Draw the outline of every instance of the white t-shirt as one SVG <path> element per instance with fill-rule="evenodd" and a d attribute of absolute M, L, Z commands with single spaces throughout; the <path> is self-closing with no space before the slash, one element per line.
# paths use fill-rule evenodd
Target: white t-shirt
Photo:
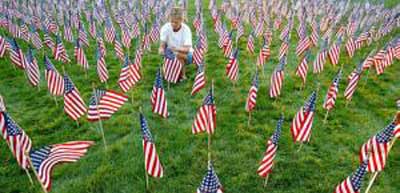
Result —
<path fill-rule="evenodd" d="M 185 24 L 183 22 L 181 27 L 178 32 L 174 32 L 172 26 L 170 22 L 169 22 L 165 24 L 161 27 L 160 34 L 160 39 L 161 41 L 166 43 L 168 47 L 173 47 L 178 48 L 184 46 L 190 46 L 190 52 L 193 52 L 192 43 L 192 36 L 190 28 Z"/>

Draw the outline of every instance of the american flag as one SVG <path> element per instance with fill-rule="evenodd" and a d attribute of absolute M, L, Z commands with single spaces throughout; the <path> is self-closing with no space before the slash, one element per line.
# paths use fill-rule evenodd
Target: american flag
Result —
<path fill-rule="evenodd" d="M 31 140 L 28 135 L 24 132 L 24 130 L 17 125 L 8 114 L 7 112 L 0 112 L 0 127 L 2 131 L 2 135 L 3 137 L 6 141 L 9 147 L 21 168 L 25 169 L 29 168 L 29 159 L 26 155 L 25 153 L 30 151 L 31 147 Z"/>
<path fill-rule="evenodd" d="M 276 156 L 276 152 L 278 148 L 279 139 L 281 135 L 281 130 L 284 119 L 284 115 L 281 115 L 279 119 L 274 133 L 268 141 L 267 144 L 267 148 L 265 152 L 264 156 L 257 171 L 258 175 L 264 178 L 266 178 L 272 171 L 273 163 L 274 159 Z"/>
<path fill-rule="evenodd" d="M 319 22 L 314 19 L 311 24 L 312 31 L 311 34 L 310 38 L 314 46 L 317 46 L 318 44 L 318 43 L 320 36 L 320 30 L 318 22 L 319 24 Z"/>
<path fill-rule="evenodd" d="M 252 84 L 250 88 L 246 102 L 246 104 L 245 108 L 247 112 L 250 112 L 255 108 L 256 104 L 257 95 L 259 83 L 258 75 L 258 71 L 257 70 L 253 78 Z"/>
<path fill-rule="evenodd" d="M 72 119 L 76 121 L 77 120 L 87 112 L 86 107 L 84 102 L 79 93 L 79 92 L 72 82 L 68 76 L 69 75 L 64 75 L 64 110 L 67 115 Z"/>
<path fill-rule="evenodd" d="M 355 39 L 354 41 L 353 37 L 349 37 L 345 46 L 348 56 L 351 58 L 354 56 L 355 48 L 356 50 Z"/>
<path fill-rule="evenodd" d="M 255 28 L 254 33 L 254 34 L 256 37 L 260 37 L 262 35 L 264 26 L 264 20 L 261 18 L 260 18 Z"/>
<path fill-rule="evenodd" d="M 51 189 L 52 182 L 51 178 L 51 174 L 55 166 L 62 163 L 75 162 L 77 161 L 87 153 L 89 147 L 95 143 L 91 141 L 71 141 L 64 143 L 45 146 L 35 150 L 30 151 L 29 155 L 33 166 L 38 176 L 37 176 L 40 182 L 48 193 Z"/>
<path fill-rule="evenodd" d="M 279 50 L 279 59 L 280 59 L 286 55 L 288 54 L 290 40 L 290 36 L 286 36 L 283 41 Z"/>
<path fill-rule="evenodd" d="M 169 82 L 176 83 L 179 79 L 180 78 L 183 66 L 183 65 L 177 58 L 173 52 L 168 47 L 165 51 L 164 63 L 163 68 L 163 72 L 165 80 Z"/>
<path fill-rule="evenodd" d="M 86 46 L 89 46 L 89 43 L 86 31 L 85 32 L 84 24 L 81 22 L 79 22 L 78 35 L 78 39 L 80 42 L 81 43 Z"/>
<path fill-rule="evenodd" d="M 50 36 L 50 35 L 47 30 L 48 29 L 44 29 L 42 30 L 43 32 L 43 36 L 44 34 L 43 41 L 44 43 L 49 49 L 53 50 L 56 45 Z"/>
<path fill-rule="evenodd" d="M 168 114 L 167 101 L 165 94 L 164 87 L 163 87 L 161 70 L 160 68 L 157 72 L 155 81 L 154 83 L 152 92 L 151 97 L 152 112 L 158 114 L 164 118 L 167 118 L 169 113 Z"/>
<path fill-rule="evenodd" d="M 128 29 L 126 28 L 128 27 L 123 27 L 125 28 L 121 29 L 121 34 L 122 38 L 121 36 L 123 46 L 128 49 L 130 48 L 131 44 L 131 35 Z"/>
<path fill-rule="evenodd" d="M 88 60 L 87 59 L 83 49 L 81 46 L 81 40 L 80 42 L 78 38 L 76 41 L 74 52 L 74 55 L 76 60 L 78 64 L 79 65 L 84 68 L 84 69 L 86 72 L 89 68 Z"/>
<path fill-rule="evenodd" d="M 160 34 L 160 28 L 158 22 L 156 21 L 153 25 L 152 27 L 149 36 L 150 34 L 150 38 L 151 42 L 157 42 L 159 40 Z"/>
<path fill-rule="evenodd" d="M 39 68 L 36 58 L 33 55 L 33 53 L 32 48 L 29 48 L 27 53 L 26 62 L 26 66 L 25 70 L 29 81 L 32 86 L 39 86 L 40 79 L 40 75 Z"/>
<path fill-rule="evenodd" d="M 64 18 L 64 39 L 69 42 L 73 42 L 73 38 L 74 40 L 71 26 L 71 22 L 70 19 L 66 18 L 68 17 L 66 15 Z"/>
<path fill-rule="evenodd" d="M 204 42 L 199 38 L 201 38 L 199 35 L 197 42 L 197 44 L 193 52 L 193 60 L 196 65 L 199 65 L 203 63 L 204 55 L 206 52 L 205 48 L 203 44 Z"/>
<path fill-rule="evenodd" d="M 126 92 L 134 86 L 141 78 L 141 76 L 138 69 L 133 65 L 131 65 L 128 56 L 126 56 L 125 59 L 124 63 L 123 63 L 120 75 L 118 82 L 118 84 L 123 91 L 124 92 Z"/>
<path fill-rule="evenodd" d="M 54 48 L 53 49 L 54 53 L 53 51 L 54 58 L 55 60 L 60 61 L 64 63 L 69 63 L 70 61 L 69 57 L 64 46 L 60 37 L 58 36 L 56 36 L 56 43 Z"/>
<path fill-rule="evenodd" d="M 226 67 L 226 74 L 229 79 L 233 81 L 237 81 L 239 73 L 239 66 L 238 55 L 239 49 L 238 51 L 237 47 L 235 51 L 231 53 L 231 55 L 229 59 L 229 62 Z"/>
<path fill-rule="evenodd" d="M 24 54 L 22 50 L 18 45 L 15 39 L 14 38 L 8 41 L 8 42 L 10 46 L 9 49 L 10 59 L 14 65 L 16 65 L 18 68 L 25 69 L 26 65 L 26 59 Z"/>
<path fill-rule="evenodd" d="M 222 186 L 211 162 L 209 160 L 207 173 L 204 177 L 201 184 L 200 185 L 196 192 L 197 193 L 223 193 L 224 191 Z"/>
<path fill-rule="evenodd" d="M 97 73 L 99 77 L 101 83 L 107 82 L 109 76 L 105 60 L 105 54 L 104 56 L 101 52 L 101 48 L 99 45 L 96 51 L 97 65 Z"/>
<path fill-rule="evenodd" d="M 364 160 L 363 162 L 356 171 L 356 172 L 347 178 L 337 186 L 334 193 L 360 193 L 361 188 L 362 186 L 362 182 L 365 176 L 368 160 Z"/>
<path fill-rule="evenodd" d="M 310 55 L 310 51 L 307 51 L 306 53 L 301 60 L 297 68 L 296 69 L 296 76 L 300 77 L 302 79 L 303 85 L 306 83 L 306 79 L 308 70 L 308 63 Z"/>
<path fill-rule="evenodd" d="M 324 41 L 320 51 L 318 54 L 318 55 L 313 64 L 313 73 L 321 73 L 323 71 L 327 56 L 327 48 L 328 40 L 326 37 L 325 41 Z"/>
<path fill-rule="evenodd" d="M 245 34 L 244 27 L 241 22 L 238 24 L 237 32 L 236 41 L 240 41 L 238 40 Z"/>
<path fill-rule="evenodd" d="M 140 35 L 139 23 L 136 21 L 135 22 L 132 26 L 132 37 L 134 38 L 138 38 Z"/>
<path fill-rule="evenodd" d="M 119 38 L 118 34 L 114 39 L 113 42 L 114 40 L 114 50 L 117 57 L 120 61 L 124 61 L 125 57 L 124 51 L 121 43 L 119 39 Z"/>
<path fill-rule="evenodd" d="M 41 49 L 43 46 L 42 41 L 39 34 L 36 29 L 33 25 L 31 25 L 30 40 L 33 46 L 37 49 Z"/>
<path fill-rule="evenodd" d="M 223 47 L 224 55 L 225 57 L 229 57 L 231 54 L 233 46 L 232 33 L 231 31 L 229 34 L 230 35 L 225 36 L 224 41 L 223 39 L 223 44 L 222 49 Z"/>
<path fill-rule="evenodd" d="M 289 35 L 292 28 L 293 23 L 292 18 L 290 18 L 286 26 L 282 31 L 280 35 L 280 40 L 284 41 Z"/>
<path fill-rule="evenodd" d="M 45 73 L 45 78 L 47 82 L 48 89 L 50 94 L 54 96 L 59 96 L 63 95 L 64 91 L 64 81 L 63 76 L 59 74 L 59 73 L 46 55 L 44 57 L 45 68 L 46 66 Z"/>
<path fill-rule="evenodd" d="M 317 95 L 315 91 L 311 94 L 311 95 L 308 100 L 303 107 L 301 107 L 299 111 L 298 111 L 293 119 L 292 124 L 290 130 L 294 141 L 297 142 L 308 142 L 310 141 L 312 125 L 313 123 L 315 108 L 316 99 Z"/>
<path fill-rule="evenodd" d="M 300 56 L 307 50 L 312 46 L 312 42 L 309 37 L 304 37 L 304 38 L 300 40 L 296 48 L 296 55 L 299 57 Z"/>
<path fill-rule="evenodd" d="M 143 49 L 139 46 L 138 45 L 136 49 L 135 56 L 134 65 L 137 70 L 139 70 L 141 68 L 142 64 L 143 53 Z"/>
<path fill-rule="evenodd" d="M 140 120 L 142 136 L 142 141 L 145 160 L 145 168 L 147 172 L 150 176 L 161 178 L 162 177 L 164 172 L 158 155 L 156 149 L 153 138 L 150 132 L 148 124 L 143 114 L 141 112 L 140 114 Z"/>
<path fill-rule="evenodd" d="M 96 27 L 96 21 L 94 19 L 92 13 L 89 18 L 89 32 L 92 38 L 96 38 L 96 30 L 97 32 Z"/>
<path fill-rule="evenodd" d="M 3 58 L 6 52 L 9 48 L 10 45 L 9 44 L 7 40 L 1 36 L 0 37 L 0 58 Z"/>
<path fill-rule="evenodd" d="M 247 50 L 248 50 L 250 54 L 254 54 L 254 48 L 255 50 L 254 41 L 254 37 L 253 33 L 250 33 L 250 34 L 247 41 Z"/>
<path fill-rule="evenodd" d="M 104 120 L 108 119 L 124 105 L 124 103 L 128 101 L 128 97 L 121 93 L 116 92 L 111 90 L 108 90 L 96 89 L 90 99 L 87 118 L 89 121 L 93 121 Z"/>
<path fill-rule="evenodd" d="M 203 104 L 199 109 L 194 120 L 194 122 L 192 126 L 192 132 L 193 134 L 197 134 L 201 132 L 206 132 L 210 134 L 213 134 L 215 130 L 216 126 L 216 106 L 214 102 L 214 98 L 212 88 L 211 88 L 206 96 L 203 101 Z"/>
<path fill-rule="evenodd" d="M 387 157 L 389 152 L 390 144 L 394 136 L 396 126 L 396 122 L 392 122 L 385 128 L 362 145 L 360 150 L 359 157 L 361 162 L 366 159 L 369 159 L 367 169 L 368 172 L 379 172 L 383 170 L 386 164 Z"/>
<path fill-rule="evenodd" d="M 387 54 L 385 49 L 381 49 L 381 50 L 377 52 L 375 56 L 372 58 L 374 59 L 373 63 L 375 67 L 377 75 L 379 75 L 383 73 L 385 68 L 384 63 L 384 62 L 386 58 L 386 54 Z"/>
<path fill-rule="evenodd" d="M 99 48 L 100 53 L 102 56 L 106 56 L 106 52 L 107 50 L 105 46 L 104 39 L 103 41 L 102 35 L 100 31 L 98 31 L 96 41 L 97 39 L 98 50 Z"/>
<path fill-rule="evenodd" d="M 199 31 L 201 27 L 202 23 L 202 19 L 201 12 L 197 12 L 192 24 L 196 31 Z"/>
<path fill-rule="evenodd" d="M 193 96 L 198 92 L 205 87 L 206 81 L 204 69 L 205 68 L 204 64 L 199 64 L 197 68 L 197 72 L 195 78 L 192 88 L 191 95 Z"/>
<path fill-rule="evenodd" d="M 336 42 L 337 43 L 334 43 L 331 47 L 328 52 L 328 57 L 330 61 L 330 63 L 334 65 L 335 66 L 339 63 L 340 51 L 340 46 L 342 41 L 342 37 L 340 36 L 339 36 Z"/>
<path fill-rule="evenodd" d="M 329 111 L 335 106 L 335 104 L 337 96 L 339 89 L 339 84 L 342 74 L 342 70 L 340 69 L 337 74 L 333 80 L 332 84 L 330 86 L 324 101 L 323 108 Z"/>
<path fill-rule="evenodd" d="M 361 66 L 358 66 L 351 74 L 349 77 L 348 82 L 349 82 L 344 92 L 344 97 L 349 101 L 351 100 L 354 93 L 356 89 L 361 76 L 362 70 Z"/>
<path fill-rule="evenodd" d="M 105 30 L 104 28 L 105 40 L 106 42 L 111 43 L 113 42 L 116 36 L 116 32 L 114 27 L 112 23 L 111 17 L 109 16 L 108 16 L 105 21 Z"/>
<path fill-rule="evenodd" d="M 281 93 L 281 91 L 284 79 L 284 68 L 286 64 L 286 55 L 284 55 L 280 60 L 278 65 L 274 71 L 271 77 L 270 85 L 269 94 L 271 98 L 275 98 L 279 96 Z"/>
<path fill-rule="evenodd" d="M 257 60 L 257 66 L 259 67 L 263 67 L 265 62 L 268 60 L 271 54 L 271 52 L 269 46 L 269 45 L 266 39 L 264 39 L 264 44 L 262 48 L 260 49 L 259 56 Z"/>

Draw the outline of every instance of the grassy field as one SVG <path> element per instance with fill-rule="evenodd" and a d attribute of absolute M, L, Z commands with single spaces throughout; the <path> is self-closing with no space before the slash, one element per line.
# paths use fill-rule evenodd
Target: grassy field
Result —
<path fill-rule="evenodd" d="M 245 111 L 244 106 L 254 69 L 256 57 L 247 55 L 245 37 L 240 40 L 240 77 L 237 85 L 233 85 L 225 76 L 225 66 L 227 62 L 217 44 L 217 34 L 213 32 L 209 11 L 205 15 L 208 32 L 209 51 L 206 57 L 206 73 L 208 87 L 215 79 L 215 90 L 217 110 L 217 129 L 212 138 L 212 155 L 216 171 L 227 193 L 254 193 L 258 192 L 281 193 L 302 193 L 333 192 L 334 188 L 358 166 L 358 149 L 367 139 L 389 123 L 396 111 L 394 100 L 400 96 L 399 81 L 400 63 L 399 59 L 379 77 L 372 70 L 367 77 L 364 74 L 350 104 L 346 108 L 343 94 L 347 81 L 343 78 L 340 84 L 336 108 L 331 112 L 327 124 L 322 123 L 325 112 L 321 107 L 328 88 L 338 69 L 327 63 L 324 72 L 318 77 L 309 72 L 306 88 L 301 90 L 301 81 L 294 74 L 298 61 L 294 53 L 296 37 L 293 33 L 284 83 L 281 97 L 276 101 L 269 98 L 268 93 L 270 76 L 277 63 L 277 54 L 280 44 L 278 32 L 274 32 L 271 59 L 265 67 L 265 76 L 261 75 L 256 109 L 252 116 L 252 126 L 247 126 L 248 115 Z M 199 185 L 207 169 L 207 138 L 205 134 L 195 136 L 190 132 L 193 118 L 205 95 L 205 90 L 191 98 L 190 93 L 196 70 L 193 65 L 188 68 L 189 80 L 170 87 L 167 93 L 168 105 L 171 116 L 166 120 L 151 113 L 150 96 L 156 71 L 162 60 L 157 54 L 157 45 L 153 45 L 151 52 L 145 54 L 142 71 L 144 78 L 134 89 L 128 92 L 132 100 L 127 103 L 109 120 L 103 122 L 108 149 L 104 150 L 98 124 L 90 123 L 82 119 L 79 127 L 63 113 L 63 99 L 58 96 L 58 107 L 48 93 L 44 77 L 43 53 L 50 50 L 37 52 L 42 78 L 40 90 L 29 85 L 23 71 L 14 69 L 8 57 L 0 59 L 0 93 L 5 99 L 10 114 L 32 139 L 34 147 L 73 140 L 95 140 L 96 144 L 83 159 L 77 163 L 58 166 L 53 172 L 53 192 L 61 193 L 112 192 L 145 192 L 144 167 L 138 108 L 142 106 L 155 140 L 160 158 L 165 170 L 165 176 L 160 179 L 150 179 L 150 192 L 165 193 L 177 192 L 184 193 L 194 192 Z M 4 140 L 0 140 L 0 192 L 41 192 L 40 186 L 36 181 L 34 187 L 30 185 L 24 171 L 19 168 Z M 303 146 L 300 152 L 296 152 L 298 145 L 293 144 L 289 129 L 293 117 L 310 93 L 317 88 L 318 81 L 321 86 L 317 101 L 317 106 L 311 142 Z M 265 142 L 272 134 L 283 108 L 285 120 L 274 169 L 267 187 L 263 188 L 263 180 L 255 173 L 265 150 Z M 87 79 L 83 70 L 74 61 L 65 67 L 87 104 L 91 95 L 93 82 L 100 87 L 106 87 L 99 82 L 95 69 L 95 46 L 85 49 L 91 67 Z M 379 176 L 372 190 L 373 193 L 396 193 L 400 188 L 400 147 L 397 143 L 389 156 L 385 171 Z M 400 30 L 398 29 L 388 36 L 357 52 L 353 59 L 349 59 L 342 49 L 340 64 L 344 63 L 344 77 L 348 75 L 363 58 L 374 48 L 380 48 Z M 117 82 L 121 66 L 120 62 L 115 58 L 112 45 L 107 44 L 108 50 L 106 60 L 110 75 L 108 89 L 119 90 Z M 73 56 L 73 45 L 65 42 L 69 56 Z M 194 16 L 194 7 L 190 2 L 189 16 Z M 60 72 L 62 64 L 53 61 Z M 256 53 L 261 45 L 261 39 L 257 42 Z M 387 5 L 395 5 L 396 0 L 390 0 Z M 18 40 L 26 51 L 27 45 Z M 130 53 L 132 59 L 135 50 L 131 48 Z M 314 57 L 317 50 L 312 51 Z"/>

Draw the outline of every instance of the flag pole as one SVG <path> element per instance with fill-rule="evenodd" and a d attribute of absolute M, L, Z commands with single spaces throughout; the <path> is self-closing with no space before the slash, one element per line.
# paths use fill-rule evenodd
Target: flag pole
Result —
<path fill-rule="evenodd" d="M 34 185 L 32 178 L 28 170 L 26 169 L 23 170 L 26 172 L 26 173 L 32 186 Z"/>
<path fill-rule="evenodd" d="M 268 173 L 265 179 L 263 187 L 266 188 L 266 187 L 268 183 L 269 178 L 269 174 Z M 271 169 L 272 169 L 272 168 L 271 167 Z"/>
<path fill-rule="evenodd" d="M 39 182 L 44 193 L 48 193 L 47 189 L 45 188 L 41 181 L 35 168 L 33 165 L 31 158 L 28 152 L 26 150 L 25 155 L 26 157 L 27 155 L 29 163 L 36 177 Z"/>
<path fill-rule="evenodd" d="M 101 117 L 100 114 L 99 107 L 99 103 L 98 99 L 96 95 L 95 85 L 96 84 L 92 83 L 93 92 L 95 96 L 96 104 L 97 102 L 96 107 L 97 111 L 99 114 L 99 127 L 101 131 L 103 141 L 105 150 L 107 151 L 107 145 L 105 137 L 104 130 Z"/>
<path fill-rule="evenodd" d="M 325 116 L 324 121 L 323 119 L 323 124 L 326 124 L 329 114 L 330 110 L 327 110 Z"/>
<path fill-rule="evenodd" d="M 149 188 L 149 178 L 146 168 L 146 164 L 145 167 L 145 192 L 148 192 Z M 142 111 L 142 108 L 140 105 L 139 110 L 140 111 L 138 112 L 143 113 Z"/>
<path fill-rule="evenodd" d="M 210 163 L 211 159 L 211 133 L 208 133 L 208 160 Z M 212 79 L 211 92 L 211 94 L 214 95 L 214 79 Z M 215 96 L 211 96 L 213 97 Z"/>

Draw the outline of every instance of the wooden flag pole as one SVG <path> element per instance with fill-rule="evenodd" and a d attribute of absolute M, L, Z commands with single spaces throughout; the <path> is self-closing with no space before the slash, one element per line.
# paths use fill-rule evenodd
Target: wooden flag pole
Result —
<path fill-rule="evenodd" d="M 250 127 L 251 119 L 251 111 L 249 111 L 248 114 L 248 127 Z"/>
<path fill-rule="evenodd" d="M 32 186 L 34 185 L 32 178 L 28 170 L 29 169 L 24 169 L 24 170 L 26 173 Z"/>
<path fill-rule="evenodd" d="M 210 163 L 211 159 L 211 133 L 208 133 L 208 160 Z M 214 95 L 214 79 L 212 79 L 211 92 L 212 95 Z"/>
<path fill-rule="evenodd" d="M 96 84 L 92 83 L 93 92 L 95 96 L 96 103 L 97 103 L 96 105 L 97 111 L 99 114 L 99 127 L 101 131 L 103 141 L 105 150 L 107 151 L 107 145 L 105 137 L 104 130 L 101 117 L 100 114 L 99 107 L 99 103 L 98 99 L 96 95 L 95 85 Z"/>
<path fill-rule="evenodd" d="M 149 188 L 149 178 L 146 168 L 146 164 L 145 167 L 145 192 L 148 192 Z M 138 112 L 143 113 L 142 111 L 142 108 L 140 105 L 139 110 L 140 111 Z"/>
<path fill-rule="evenodd" d="M 303 143 L 301 143 L 297 151 L 295 152 L 300 152 L 301 148 L 302 150 Z"/>
<path fill-rule="evenodd" d="M 269 174 L 268 173 L 265 179 L 263 187 L 266 188 L 266 187 L 268 183 L 269 178 Z M 271 167 L 271 169 L 272 169 L 272 168 Z"/>
<path fill-rule="evenodd" d="M 29 157 L 28 158 L 29 163 L 36 177 L 39 182 L 44 193 L 48 193 L 47 189 L 45 188 L 41 181 L 39 176 L 38 175 L 36 170 L 32 163 L 32 161 L 28 152 L 25 152 L 25 156 Z"/>
<path fill-rule="evenodd" d="M 330 110 L 327 110 L 325 116 L 324 121 L 323 119 L 323 124 L 326 124 L 329 114 Z"/>

